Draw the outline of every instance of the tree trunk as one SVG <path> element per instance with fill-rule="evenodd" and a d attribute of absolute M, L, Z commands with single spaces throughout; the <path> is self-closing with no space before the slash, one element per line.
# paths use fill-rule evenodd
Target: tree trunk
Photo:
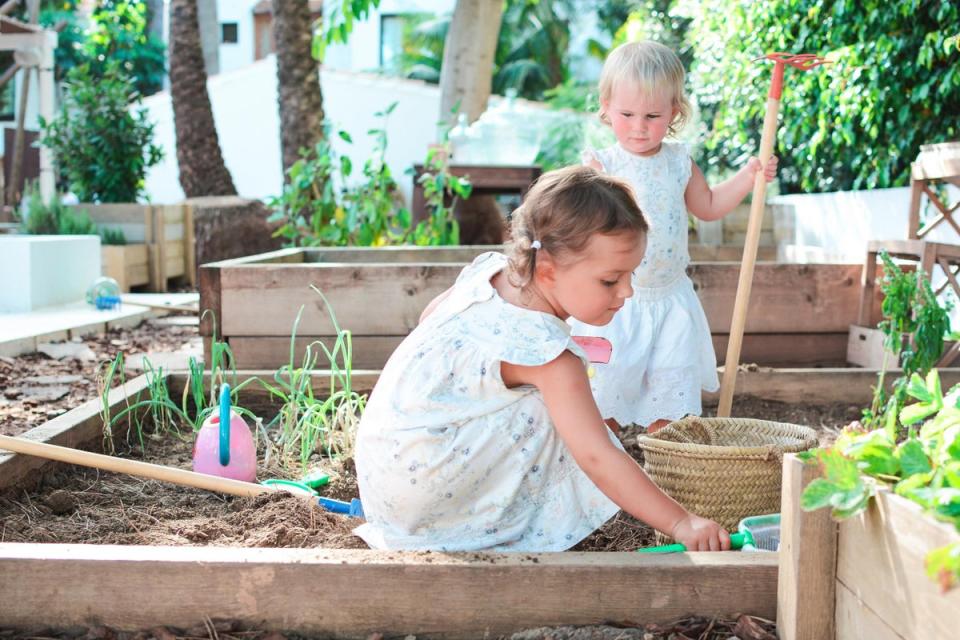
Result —
<path fill-rule="evenodd" d="M 281 128 L 281 142 L 284 173 L 298 159 L 300 148 L 312 149 L 323 136 L 322 123 L 323 119 L 322 96 L 319 77 L 319 64 L 312 54 L 312 18 L 306 1 L 272 0 L 273 21 L 272 26 L 277 59 L 278 99 Z"/>
<path fill-rule="evenodd" d="M 222 157 L 206 84 L 207 80 L 200 40 L 196 0 L 170 0 L 170 89 L 173 108 L 180 184 L 187 198 L 214 195 L 237 195 L 236 189 Z"/>
<path fill-rule="evenodd" d="M 491 90 L 494 56 L 501 24 L 503 1 L 499 0 L 458 0 L 452 18 L 444 50 L 440 79 L 441 101 L 439 119 L 453 125 L 456 116 L 450 113 L 459 100 L 459 112 L 467 113 L 468 122 L 473 122 L 485 110 Z"/>
<path fill-rule="evenodd" d="M 439 120 L 451 127 L 457 118 L 452 109 L 459 104 L 457 112 L 466 114 L 469 122 L 474 122 L 486 108 L 491 91 L 494 59 L 501 23 L 503 0 L 457 0 L 445 45 L 440 79 L 441 97 Z M 497 244 L 505 240 L 506 232 L 504 218 L 494 198 L 488 195 L 477 195 L 457 204 L 454 214 L 460 224 L 460 244 Z"/>

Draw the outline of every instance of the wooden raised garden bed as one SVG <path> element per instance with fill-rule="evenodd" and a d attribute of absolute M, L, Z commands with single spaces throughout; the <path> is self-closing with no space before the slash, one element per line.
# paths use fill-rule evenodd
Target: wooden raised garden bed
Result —
<path fill-rule="evenodd" d="M 193 287 L 196 277 L 193 218 L 191 207 L 184 203 L 169 205 L 150 205 L 130 203 L 115 204 L 78 204 L 75 209 L 86 211 L 98 228 L 123 231 L 127 245 L 102 245 L 102 274 L 114 278 L 126 293 L 133 287 L 147 285 L 150 291 L 165 292 L 170 278 L 184 278 Z"/>
<path fill-rule="evenodd" d="M 0 542 L 0 618 L 6 626 L 38 628 L 97 624 L 120 629 L 142 629 L 163 625 L 186 628 L 221 618 L 260 628 L 343 637 L 363 637 L 376 631 L 389 636 L 412 634 L 460 638 L 491 637 L 537 626 L 664 622 L 692 614 L 711 616 L 741 612 L 773 619 L 776 605 L 777 555 L 747 553 L 654 555 L 630 553 L 534 553 L 512 554 L 389 552 L 315 548 L 261 548 L 18 543 Z M 102 441 L 99 401 L 92 401 L 28 433 L 26 437 L 79 448 L 97 448 Z M 37 458 L 0 454 L 0 489 L 36 481 L 51 464 Z M 142 376 L 113 390 L 108 399 L 115 412 L 147 384 Z M 171 396 L 178 398 L 187 379 L 181 374 L 167 375 Z M 355 388 L 369 387 L 374 378 L 361 373 L 353 379 Z M 322 390 L 329 380 L 318 371 L 315 387 Z"/>
<path fill-rule="evenodd" d="M 778 631 L 782 640 L 816 639 L 869 640 L 945 640 L 956 638 L 960 615 L 960 588 L 943 594 L 924 572 L 924 558 L 929 551 L 960 539 L 955 529 L 924 514 L 919 506 L 888 491 L 881 491 L 863 514 L 835 524 L 828 509 L 805 513 L 798 507 L 802 489 L 819 474 L 816 466 L 806 466 L 792 454 L 785 458 L 782 500 L 781 561 L 778 591 Z"/>
<path fill-rule="evenodd" d="M 489 247 L 449 247 L 403 247 L 376 249 L 290 249 L 203 265 L 200 269 L 200 306 L 215 312 L 216 324 L 209 314 L 200 325 L 207 349 L 213 332 L 230 344 L 241 369 L 274 368 L 289 361 L 291 332 L 300 307 L 305 306 L 295 335 L 298 355 L 311 340 L 327 340 L 336 334 L 322 299 L 309 288 L 313 284 L 326 295 L 342 328 L 352 331 L 355 366 L 379 369 L 402 339 L 416 326 L 420 313 L 432 298 L 451 286 L 464 265 Z M 855 321 L 859 307 L 861 264 L 790 264 L 760 263 L 756 267 L 741 360 L 767 366 L 840 366 L 845 362 L 849 325 Z M 736 263 L 693 263 L 689 270 L 707 314 L 719 360 L 724 358 L 740 265 Z"/>

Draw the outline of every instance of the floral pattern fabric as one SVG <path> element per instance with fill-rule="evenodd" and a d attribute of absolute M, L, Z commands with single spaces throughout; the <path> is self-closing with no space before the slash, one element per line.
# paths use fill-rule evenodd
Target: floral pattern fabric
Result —
<path fill-rule="evenodd" d="M 652 156 L 637 156 L 618 146 L 585 153 L 584 161 L 596 160 L 608 174 L 624 178 L 633 188 L 637 201 L 650 226 L 644 258 L 632 277 L 634 294 L 607 325 L 598 327 L 570 319 L 573 335 L 606 337 L 614 347 L 609 363 L 596 365 L 591 385 L 602 415 L 624 424 L 648 425 L 659 419 L 677 419 L 689 414 L 699 415 L 701 411 L 701 388 L 713 392 L 720 386 L 716 371 L 716 357 L 707 320 L 686 271 L 689 264 L 687 212 L 684 195 L 691 173 L 691 160 L 686 145 L 665 141 L 658 153 Z"/>
<path fill-rule="evenodd" d="M 361 497 L 367 522 L 354 531 L 375 549 L 558 551 L 573 546 L 619 511 L 580 469 L 556 431 L 539 392 L 533 386 L 506 388 L 500 374 L 500 362 L 531 366 L 546 364 L 568 349 L 586 362 L 585 353 L 571 340 L 569 327 L 557 317 L 509 304 L 498 295 L 489 280 L 508 264 L 503 254 L 486 253 L 464 269 L 448 297 L 405 339 L 388 361 L 366 407 L 357 435 L 356 464 Z"/>

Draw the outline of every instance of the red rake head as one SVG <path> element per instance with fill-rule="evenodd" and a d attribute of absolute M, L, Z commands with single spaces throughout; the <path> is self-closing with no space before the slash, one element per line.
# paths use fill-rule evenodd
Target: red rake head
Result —
<path fill-rule="evenodd" d="M 788 65 L 802 71 L 806 71 L 815 67 L 825 64 L 831 63 L 831 61 L 821 56 L 814 54 L 792 54 L 781 52 L 774 52 L 753 60 L 756 61 L 767 59 L 772 60 L 776 63 L 768 97 L 779 100 L 782 93 L 784 65 Z"/>

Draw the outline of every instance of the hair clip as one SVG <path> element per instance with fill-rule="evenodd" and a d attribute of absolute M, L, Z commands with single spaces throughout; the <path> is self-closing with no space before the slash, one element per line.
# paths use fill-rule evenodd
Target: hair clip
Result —
<path fill-rule="evenodd" d="M 534 250 L 538 250 L 542 248 L 542 243 L 538 240 L 533 240 L 531 243 L 531 248 Z"/>

